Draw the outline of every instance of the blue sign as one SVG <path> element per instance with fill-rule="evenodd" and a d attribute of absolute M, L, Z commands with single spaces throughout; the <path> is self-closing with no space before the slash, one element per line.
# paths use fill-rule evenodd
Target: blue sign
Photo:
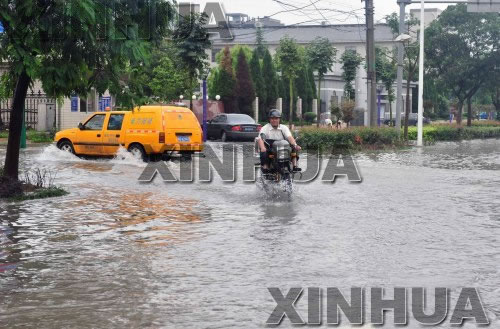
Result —
<path fill-rule="evenodd" d="M 78 112 L 78 96 L 75 95 L 71 97 L 71 112 Z"/>
<path fill-rule="evenodd" d="M 111 98 L 110 96 L 108 97 L 99 97 L 99 111 L 105 111 L 107 107 L 110 107 L 111 109 Z"/>
<path fill-rule="evenodd" d="M 4 31 L 4 29 L 1 23 L 0 24 L 0 33 L 3 33 Z"/>

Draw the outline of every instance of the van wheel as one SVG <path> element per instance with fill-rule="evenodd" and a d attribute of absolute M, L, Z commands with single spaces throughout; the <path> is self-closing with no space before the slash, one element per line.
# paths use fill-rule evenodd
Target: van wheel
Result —
<path fill-rule="evenodd" d="M 228 139 L 227 135 L 225 131 L 223 131 L 221 137 L 221 141 L 223 142 L 227 142 L 228 140 Z"/>
<path fill-rule="evenodd" d="M 64 140 L 58 144 L 58 148 L 63 151 L 68 152 L 72 154 L 76 154 L 75 153 L 73 146 L 71 142 L 67 140 Z"/>
<path fill-rule="evenodd" d="M 128 151 L 132 154 L 134 158 L 139 159 L 144 161 L 145 159 L 145 152 L 143 147 L 139 144 L 133 144 L 129 146 Z"/>

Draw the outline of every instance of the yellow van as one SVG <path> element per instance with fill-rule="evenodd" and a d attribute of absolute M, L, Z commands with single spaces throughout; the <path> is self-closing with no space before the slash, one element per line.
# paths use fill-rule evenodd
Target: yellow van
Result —
<path fill-rule="evenodd" d="M 69 129 L 58 132 L 54 139 L 58 148 L 78 155 L 113 156 L 121 145 L 137 157 L 144 158 L 151 155 L 160 155 L 173 151 L 177 151 L 182 154 L 190 154 L 203 151 L 203 141 L 202 130 L 196 116 L 189 109 L 177 106 L 160 105 L 154 106 L 145 106 L 137 107 L 132 111 L 120 111 L 98 112 L 94 113 L 76 128 Z"/>

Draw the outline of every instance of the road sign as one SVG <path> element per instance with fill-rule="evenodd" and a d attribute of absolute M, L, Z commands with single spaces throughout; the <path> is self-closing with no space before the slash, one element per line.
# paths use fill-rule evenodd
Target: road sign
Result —
<path fill-rule="evenodd" d="M 469 12 L 500 12 L 500 0 L 469 0 L 467 6 L 468 13 Z"/>
<path fill-rule="evenodd" d="M 1 23 L 0 24 L 0 33 L 3 33 L 4 31 L 4 29 Z"/>

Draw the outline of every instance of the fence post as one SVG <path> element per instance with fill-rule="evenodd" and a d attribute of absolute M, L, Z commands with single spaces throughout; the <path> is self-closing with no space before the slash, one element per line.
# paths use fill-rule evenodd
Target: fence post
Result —
<path fill-rule="evenodd" d="M 26 147 L 26 123 L 25 114 L 26 114 L 24 106 L 23 105 L 23 110 L 22 119 L 23 119 L 21 135 L 20 149 L 25 149 Z"/>

